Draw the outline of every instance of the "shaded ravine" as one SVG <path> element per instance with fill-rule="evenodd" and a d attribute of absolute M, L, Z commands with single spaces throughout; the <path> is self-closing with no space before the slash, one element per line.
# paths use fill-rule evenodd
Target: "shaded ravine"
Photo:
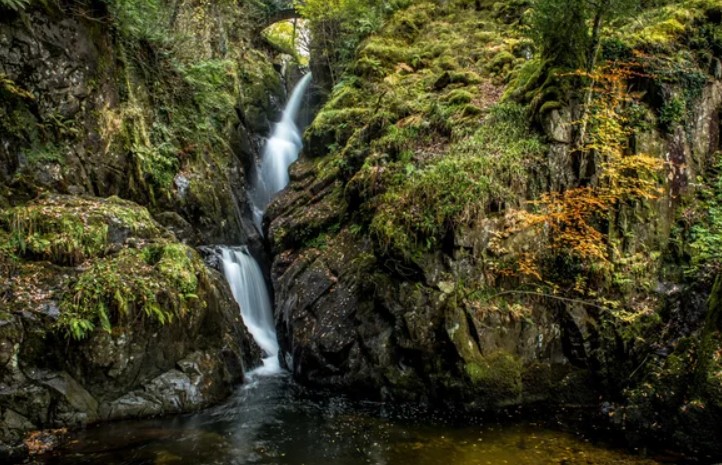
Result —
<path fill-rule="evenodd" d="M 418 406 L 355 401 L 339 395 L 309 391 L 293 382 L 290 375 L 280 368 L 278 356 L 279 350 L 273 319 L 271 300 L 261 268 L 246 246 L 221 248 L 223 270 L 242 313 L 244 323 L 264 354 L 263 365 L 247 373 L 246 382 L 226 404 L 198 413 L 168 418 L 100 425 L 75 434 L 60 448 L 36 461 L 48 465 L 92 464 L 115 465 L 191 464 L 195 465 L 306 464 L 360 465 L 365 464 L 401 465 L 409 463 L 475 465 L 512 463 L 521 465 L 534 464 L 603 465 L 610 464 L 653 465 L 659 462 L 633 456 L 603 444 L 595 444 L 586 438 L 530 422 L 505 424 L 479 422 L 454 412 L 439 413 L 421 410 Z M 266 150 L 255 189 L 256 217 L 259 228 L 268 202 L 288 184 L 288 166 L 296 159 L 301 148 L 300 133 L 294 122 L 311 76 L 306 76 L 297 86 Z"/>
<path fill-rule="evenodd" d="M 245 326 L 263 352 L 263 366 L 255 369 L 247 374 L 247 378 L 281 373 L 279 358 L 279 347 L 274 322 L 271 300 L 261 268 L 246 246 L 234 248 L 221 247 L 223 272 L 231 288 L 234 298 L 239 305 Z M 264 148 L 261 165 L 256 174 L 252 189 L 252 197 L 254 220 L 258 228 L 262 233 L 262 222 L 265 209 L 275 195 L 286 187 L 289 181 L 288 168 L 297 159 L 302 146 L 301 134 L 296 122 L 303 100 L 304 95 L 311 81 L 311 75 L 307 74 L 299 82 L 294 89 L 284 110 L 281 121 L 275 124 L 273 131 Z"/>

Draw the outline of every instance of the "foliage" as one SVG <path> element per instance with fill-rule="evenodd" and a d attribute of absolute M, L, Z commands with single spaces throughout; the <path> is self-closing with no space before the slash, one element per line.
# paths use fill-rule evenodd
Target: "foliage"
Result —
<path fill-rule="evenodd" d="M 166 29 L 169 21 L 169 9 L 165 7 L 162 0 L 102 0 L 107 3 L 111 17 L 121 33 L 127 38 L 159 42 L 170 38 Z"/>
<path fill-rule="evenodd" d="M 57 324 L 68 336 L 78 340 L 83 339 L 98 326 L 105 331 L 111 332 L 113 324 L 131 324 L 141 316 L 162 324 L 171 323 L 175 317 L 182 318 L 189 312 L 203 305 L 198 299 L 199 281 L 205 279 L 205 267 L 196 253 L 182 244 L 153 244 L 140 249 L 124 249 L 116 255 L 95 261 L 88 269 L 84 271 L 63 297 L 60 304 L 61 314 Z"/>
<path fill-rule="evenodd" d="M 293 21 L 283 21 L 272 25 L 263 31 L 263 35 L 269 43 L 270 43 L 277 49 L 293 57 L 299 65 L 307 66 L 309 59 L 307 55 L 308 51 L 308 44 L 306 44 L 304 34 L 300 27 L 304 27 L 305 21 L 300 24 L 298 19 Z"/>
<path fill-rule="evenodd" d="M 564 191 L 547 193 L 534 203 L 539 213 L 520 212 L 527 226 L 541 228 L 547 232 L 553 254 L 569 255 L 591 266 L 609 265 L 611 244 L 600 225 L 610 221 L 620 205 L 640 200 L 655 199 L 659 194 L 657 175 L 662 165 L 661 161 L 645 154 L 626 154 L 627 142 L 631 133 L 624 107 L 632 98 L 627 92 L 627 80 L 631 75 L 629 68 L 622 66 L 605 67 L 589 77 L 597 83 L 590 115 L 590 131 L 584 147 L 584 154 L 588 161 L 593 156 L 595 165 L 599 166 L 597 178 L 592 185 L 571 188 Z"/>
<path fill-rule="evenodd" d="M 696 200 L 701 205 L 702 215 L 692 224 L 690 237 L 691 261 L 688 273 L 696 275 L 702 272 L 707 275 L 715 275 L 722 267 L 722 174 L 722 152 L 717 152 L 716 178 L 709 184 L 701 183 L 702 188 Z"/>
<path fill-rule="evenodd" d="M 627 15 L 638 6 L 639 0 L 537 0 L 534 5 L 531 32 L 541 45 L 542 57 L 556 67 L 569 68 L 575 70 L 583 69 L 588 73 L 594 72 L 602 42 L 605 22 L 620 16 Z M 574 144 L 577 149 L 582 144 L 587 130 L 589 106 L 591 102 L 593 81 L 586 88 L 581 109 L 581 116 Z"/>
<path fill-rule="evenodd" d="M 539 45 L 545 58 L 551 59 L 556 65 L 569 68 L 576 69 L 583 66 L 590 40 L 587 23 L 589 19 L 589 11 L 585 2 L 580 0 L 537 0 L 533 6 L 530 32 Z"/>
<path fill-rule="evenodd" d="M 158 233 L 158 229 L 147 210 L 125 201 L 115 198 L 105 200 L 97 199 L 88 199 L 60 196 L 53 196 L 5 211 L 0 214 L 0 227 L 10 233 L 4 246 L 12 253 L 29 258 L 51 261 L 60 265 L 77 265 L 90 258 L 102 255 L 110 243 L 109 231 L 111 227 L 115 230 L 125 230 L 141 237 L 148 237 Z"/>
<path fill-rule="evenodd" d="M 380 199 L 378 210 L 371 224 L 371 231 L 382 247 L 408 257 L 420 250 L 430 250 L 437 245 L 447 232 L 461 226 L 475 223 L 487 212 L 500 210 L 519 202 L 527 195 L 530 187 L 527 183 L 529 170 L 540 161 L 544 148 L 540 141 L 529 132 L 523 107 L 512 104 L 504 104 L 493 108 L 485 124 L 472 135 L 453 145 L 446 156 L 422 169 L 406 171 L 408 176 Z"/>
<path fill-rule="evenodd" d="M 4 8 L 15 11 L 23 11 L 26 7 L 30 5 L 30 0 L 0 0 L 0 9 Z"/>
<path fill-rule="evenodd" d="M 351 62 L 355 51 L 361 40 L 380 27 L 385 16 L 409 4 L 409 0 L 394 0 L 390 1 L 372 0 L 306 0 L 295 5 L 303 17 L 307 19 L 317 48 L 312 51 L 320 62 L 325 63 L 333 84 L 337 83 L 347 64 Z"/>

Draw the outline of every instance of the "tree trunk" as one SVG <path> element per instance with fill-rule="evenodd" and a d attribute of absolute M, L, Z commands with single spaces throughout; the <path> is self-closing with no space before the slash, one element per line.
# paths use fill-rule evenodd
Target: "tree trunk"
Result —
<path fill-rule="evenodd" d="M 603 7 L 599 7 L 596 12 L 594 19 L 591 39 L 587 56 L 585 71 L 590 75 L 593 73 L 601 43 L 600 36 L 604 13 Z M 588 85 L 583 102 L 581 118 L 580 119 L 580 126 L 575 143 L 576 148 L 581 150 L 586 136 L 588 121 L 588 113 L 592 100 L 595 81 L 594 78 L 590 76 Z M 585 172 L 586 166 L 586 162 L 583 158 L 581 165 L 580 173 Z"/>

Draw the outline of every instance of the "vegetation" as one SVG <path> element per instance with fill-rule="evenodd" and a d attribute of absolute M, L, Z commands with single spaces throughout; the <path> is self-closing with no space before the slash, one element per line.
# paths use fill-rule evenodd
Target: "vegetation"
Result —
<path fill-rule="evenodd" d="M 356 48 L 362 40 L 381 26 L 383 18 L 398 9 L 409 5 L 409 0 L 394 0 L 390 1 L 370 0 L 306 0 L 298 3 L 296 7 L 309 22 L 315 45 L 312 51 L 316 55 L 316 59 L 325 64 L 328 73 L 332 84 L 337 84 L 347 65 L 353 60 Z"/>
<path fill-rule="evenodd" d="M 131 235 L 141 238 L 148 238 L 158 235 L 160 231 L 146 209 L 117 198 L 111 198 L 106 200 L 59 196 L 52 196 L 0 213 L 0 226 L 9 233 L 9 241 L 4 244 L 4 249 L 18 256 L 33 259 L 50 261 L 59 265 L 77 265 L 92 257 L 102 255 L 113 241 Z M 111 235 L 117 236 L 114 240 Z"/>
<path fill-rule="evenodd" d="M 0 0 L 0 8 L 3 8 L 15 11 L 20 11 L 27 7 L 30 3 L 30 0 Z"/>
<path fill-rule="evenodd" d="M 58 324 L 60 330 L 76 339 L 83 339 L 97 327 L 110 333 L 114 325 L 133 325 L 145 319 L 163 324 L 171 323 L 174 318 L 183 318 L 190 312 L 204 305 L 203 301 L 199 300 L 199 282 L 207 279 L 205 266 L 195 252 L 182 244 L 151 244 L 141 249 L 125 249 L 113 256 L 96 261 L 80 275 L 63 297 L 60 304 L 61 314 Z"/>
<path fill-rule="evenodd" d="M 475 224 L 487 214 L 500 211 L 519 204 L 534 188 L 528 182 L 528 173 L 540 165 L 545 146 L 528 129 L 524 109 L 516 105 L 504 104 L 492 108 L 484 124 L 472 135 L 451 146 L 443 158 L 418 170 L 411 166 L 407 168 L 405 177 L 390 188 L 379 200 L 379 208 L 371 223 L 371 231 L 383 248 L 409 257 L 415 253 L 434 250 L 446 234 L 461 227 Z"/>

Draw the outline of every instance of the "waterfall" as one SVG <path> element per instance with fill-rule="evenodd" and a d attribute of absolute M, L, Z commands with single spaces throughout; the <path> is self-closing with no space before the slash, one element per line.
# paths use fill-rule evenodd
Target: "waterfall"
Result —
<path fill-rule="evenodd" d="M 236 248 L 222 248 L 223 270 L 236 301 L 240 306 L 244 324 L 264 354 L 263 366 L 249 373 L 249 377 L 256 375 L 271 375 L 281 371 L 278 355 L 279 349 L 275 328 L 271 303 L 262 270 L 247 248 L 244 246 Z M 285 188 L 289 181 L 288 168 L 297 158 L 302 147 L 301 134 L 295 122 L 301 106 L 304 94 L 311 80 L 311 75 L 307 74 L 298 84 L 292 93 L 280 122 L 276 123 L 271 138 L 267 141 L 252 192 L 251 198 L 254 206 L 254 220 L 260 232 L 264 213 L 273 196 Z"/>
<path fill-rule="evenodd" d="M 224 274 L 231 288 L 233 296 L 240 307 L 243 320 L 248 330 L 264 354 L 263 366 L 252 373 L 266 375 L 281 372 L 278 358 L 279 348 L 272 313 L 271 303 L 261 268 L 245 246 L 237 248 L 223 248 L 222 253 Z"/>
<path fill-rule="evenodd" d="M 297 159 L 302 146 L 301 133 L 295 121 L 300 110 L 304 95 L 312 79 L 310 72 L 298 83 L 293 91 L 284 111 L 281 121 L 275 124 L 271 136 L 266 143 L 262 156 L 261 165 L 257 173 L 252 192 L 254 221 L 259 231 L 262 231 L 262 220 L 266 209 L 275 195 L 286 187 L 289 182 L 288 168 Z"/>

